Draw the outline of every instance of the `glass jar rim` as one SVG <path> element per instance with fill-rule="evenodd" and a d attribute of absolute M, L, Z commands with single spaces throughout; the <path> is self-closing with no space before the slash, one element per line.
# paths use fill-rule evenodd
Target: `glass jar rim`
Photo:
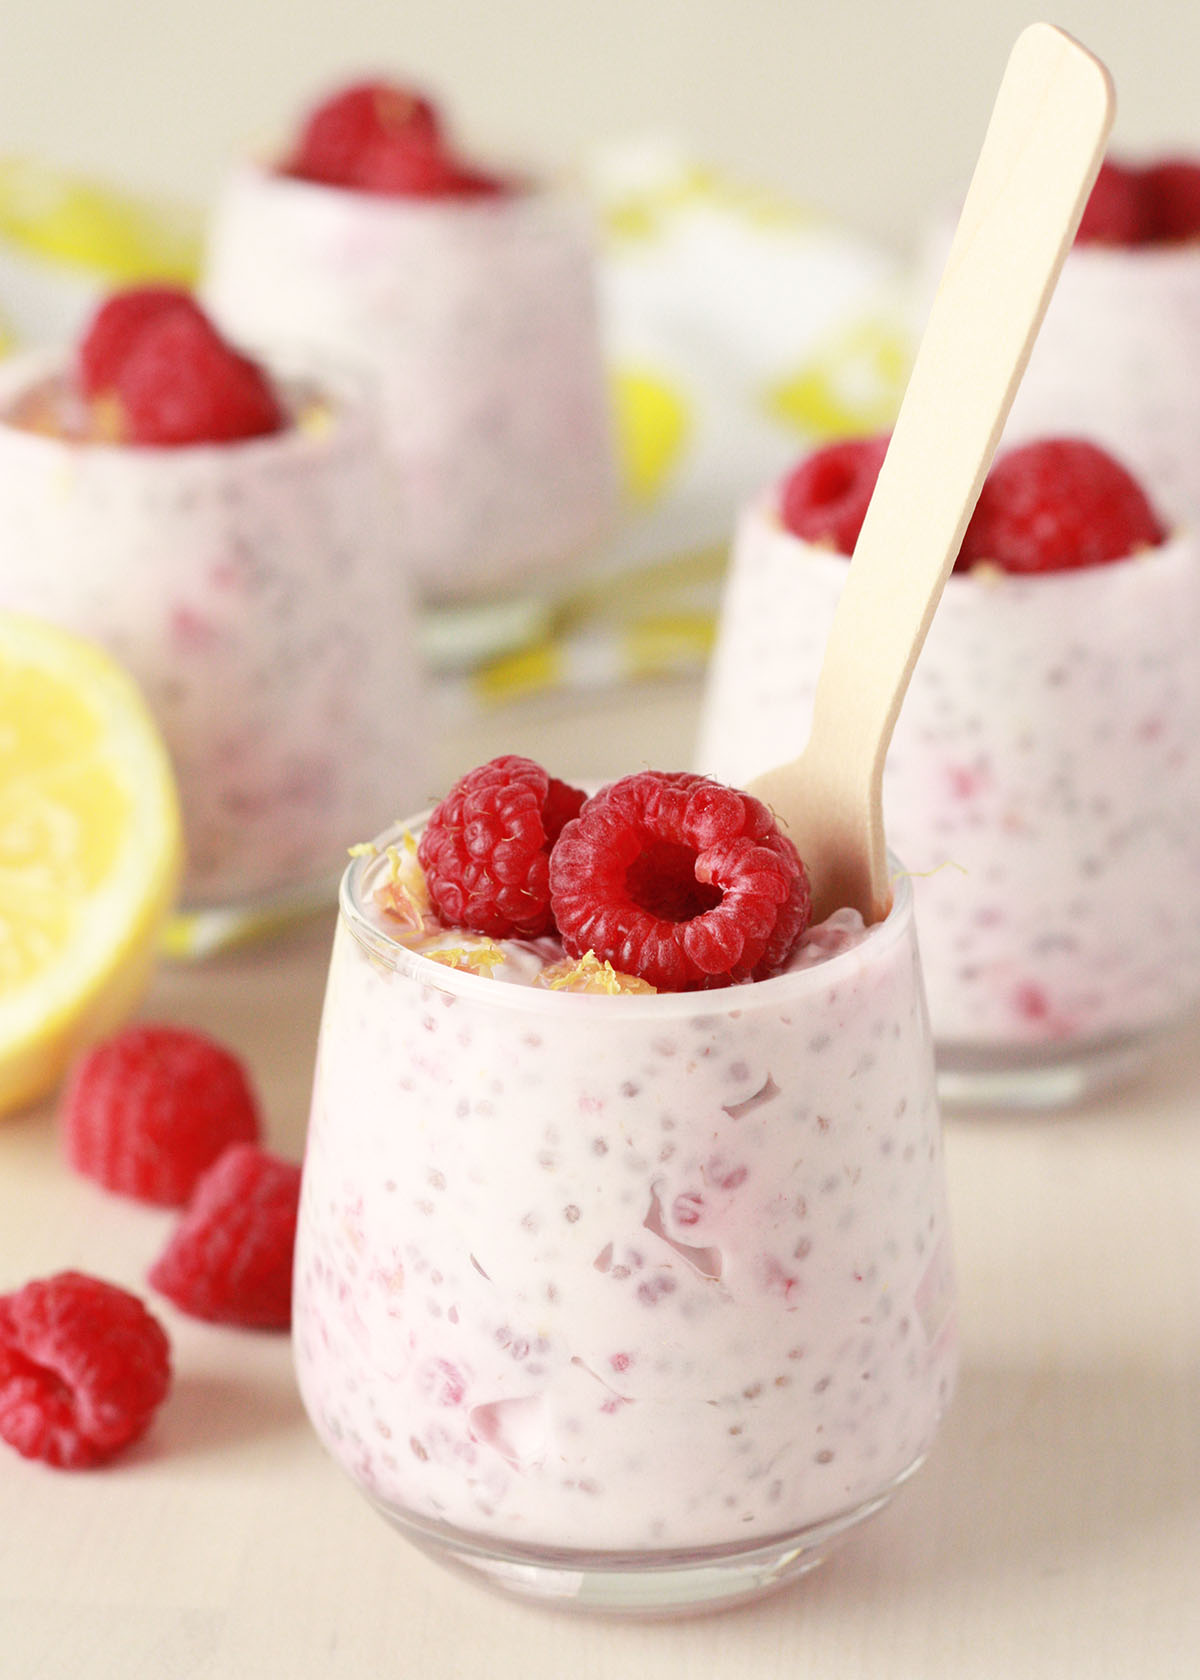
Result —
<path fill-rule="evenodd" d="M 889 852 L 893 899 L 887 918 L 867 929 L 865 937 L 843 950 L 766 980 L 696 991 L 612 994 L 589 994 L 509 983 L 435 962 L 391 935 L 367 910 L 364 888 L 367 876 L 405 835 L 418 835 L 431 812 L 394 823 L 349 862 L 339 885 L 339 921 L 368 957 L 388 969 L 436 990 L 517 1011 L 545 1010 L 550 999 L 554 1008 L 601 1009 L 608 1018 L 625 1014 L 668 1017 L 681 1015 L 728 1014 L 749 1006 L 788 1001 L 810 989 L 836 984 L 847 972 L 859 968 L 869 953 L 873 959 L 911 934 L 913 923 L 913 893 L 910 876 L 899 861 Z"/>

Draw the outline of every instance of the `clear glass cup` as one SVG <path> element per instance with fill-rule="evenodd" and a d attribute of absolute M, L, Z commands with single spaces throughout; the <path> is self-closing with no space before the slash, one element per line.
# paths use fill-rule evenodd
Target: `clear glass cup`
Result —
<path fill-rule="evenodd" d="M 581 196 L 544 187 L 523 187 L 485 198 L 391 196 L 310 183 L 250 162 L 232 171 L 218 198 L 210 228 L 203 291 L 217 318 L 235 338 L 267 350 L 296 341 L 310 344 L 378 381 L 394 559 L 409 570 L 422 597 L 449 603 L 500 595 L 571 563 L 607 532 L 615 519 L 617 487 L 613 427 L 602 355 L 594 221 Z"/>
<path fill-rule="evenodd" d="M 912 869 L 921 950 L 943 1100 L 956 1106 L 1052 1107 L 1077 1100 L 1143 1066 L 1157 1036 L 1200 1003 L 1200 858 L 1194 840 L 1200 813 L 1200 577 L 1192 536 L 1181 529 L 1156 551 L 1101 566 L 1026 577 L 984 568 L 950 576 L 912 679 L 885 768 L 884 805 L 889 841 Z M 849 563 L 826 547 L 805 543 L 782 528 L 774 491 L 747 508 L 738 528 L 696 755 L 705 772 L 736 783 L 794 755 L 807 738 L 817 671 Z"/>
<path fill-rule="evenodd" d="M 908 883 L 899 877 L 892 914 L 854 946 L 765 982 L 694 994 L 583 996 L 449 969 L 396 943 L 371 903 L 379 861 L 358 859 L 345 876 L 321 1032 L 295 1263 L 294 1349 L 303 1401 L 325 1447 L 384 1515 L 433 1558 L 524 1597 L 591 1611 L 667 1613 L 753 1597 L 815 1566 L 843 1532 L 881 1507 L 926 1455 L 956 1380 L 957 1336 L 939 1115 Z"/>
<path fill-rule="evenodd" d="M 1092 242 L 1074 245 L 1068 253 L 1010 410 L 1004 433 L 1004 445 L 1053 436 L 1085 436 L 1108 450 L 1139 478 L 1154 502 L 1195 522 L 1200 520 L 1200 242 L 1185 241 L 1125 247 Z M 932 300 L 952 241 L 957 216 L 939 216 L 923 237 L 915 287 L 918 298 Z"/>
<path fill-rule="evenodd" d="M 382 526 L 377 429 L 371 404 L 357 379 L 294 362 L 277 372 L 294 422 L 278 434 L 236 443 L 155 448 L 87 442 L 32 432 L 12 423 L 16 404 L 67 365 L 63 354 L 33 355 L 3 365 L 0 380 L 0 606 L 46 618 L 106 646 L 137 679 L 171 749 L 183 810 L 188 865 L 170 948 L 186 954 L 305 905 L 334 902 L 347 846 L 394 815 L 380 789 L 418 799 L 426 787 L 427 735 L 408 584 L 387 553 Z"/>

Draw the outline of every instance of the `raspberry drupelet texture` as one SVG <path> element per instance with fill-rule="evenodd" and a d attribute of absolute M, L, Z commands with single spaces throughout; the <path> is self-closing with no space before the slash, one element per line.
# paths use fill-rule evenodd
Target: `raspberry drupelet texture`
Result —
<path fill-rule="evenodd" d="M 169 1344 L 164 1330 L 136 1296 L 104 1280 L 70 1271 L 30 1282 L 13 1294 L 0 1296 L 0 1437 L 24 1456 L 59 1468 L 80 1469 L 101 1464 L 144 1433 L 170 1385 Z"/>
<path fill-rule="evenodd" d="M 1065 438 L 1042 440 L 1011 449 L 995 461 L 987 477 L 962 542 L 955 569 L 963 570 L 980 561 L 989 561 L 1012 573 L 1030 573 L 1065 570 L 1121 559 L 1162 542 L 1165 531 L 1138 482 L 1114 457 L 1085 439 Z"/>
<path fill-rule="evenodd" d="M 232 1145 L 201 1178 L 189 1206 L 148 1276 L 151 1286 L 192 1317 L 250 1328 L 287 1329 L 291 1319 L 291 1282 L 301 1178 L 300 1167 L 250 1144 Z"/>
<path fill-rule="evenodd" d="M 853 553 L 890 439 L 889 434 L 862 438 L 841 440 L 817 450 L 803 460 L 784 481 L 779 509 L 784 527 L 794 535 L 815 544 L 826 544 L 847 556 Z"/>
<path fill-rule="evenodd" d="M 465 774 L 432 812 L 417 849 L 434 908 L 443 922 L 494 937 L 538 937 L 552 929 L 549 883 L 549 854 L 565 823 L 578 814 L 586 795 L 553 777 L 533 761 L 518 755 L 503 755 Z"/>
<path fill-rule="evenodd" d="M 168 1025 L 138 1025 L 126 1029 L 84 1055 L 68 1081 L 62 1105 L 63 1141 L 69 1165 L 109 1190 L 157 1205 L 180 1206 L 187 1201 L 201 1175 L 231 1143 L 257 1141 L 260 1128 L 258 1104 L 241 1062 L 219 1044 L 198 1033 Z"/>
<path fill-rule="evenodd" d="M 580 814 L 563 829 L 550 859 L 551 904 L 566 953 L 577 958 L 588 952 L 664 991 L 690 990 L 768 978 L 781 969 L 808 922 L 812 907 L 807 874 L 793 847 L 760 800 L 701 776 L 688 773 L 644 772 L 617 780 L 587 801 Z"/>

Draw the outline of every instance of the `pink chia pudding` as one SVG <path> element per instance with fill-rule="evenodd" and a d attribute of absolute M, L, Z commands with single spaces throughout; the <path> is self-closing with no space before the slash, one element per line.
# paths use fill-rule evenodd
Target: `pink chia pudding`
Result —
<path fill-rule="evenodd" d="M 1177 1020 L 1200 1002 L 1200 863 L 1193 838 L 1200 818 L 1200 576 L 1191 535 L 1179 529 L 1158 547 L 1102 565 L 1022 577 L 983 565 L 951 575 L 915 672 L 884 771 L 884 801 L 889 840 L 912 871 L 923 968 L 946 1096 L 961 1073 L 964 1095 L 1003 1095 L 1008 1078 L 1030 1068 L 1029 1100 L 1059 1091 L 1041 1075 L 1056 1066 L 1120 1070 L 1149 1034 Z M 848 564 L 842 555 L 785 530 L 774 490 L 747 508 L 739 522 L 696 758 L 703 771 L 738 784 L 796 754 L 807 736 L 817 671 Z M 1062 1097 L 1078 1095 L 1084 1075 L 1064 1075 Z"/>
<path fill-rule="evenodd" d="M 570 564 L 607 531 L 615 514 L 616 476 L 610 412 L 602 360 L 593 229 L 582 200 L 548 188 L 522 187 L 482 198 L 385 196 L 315 183 L 249 164 L 232 173 L 215 208 L 204 292 L 219 321 L 237 338 L 268 351 L 308 346 L 368 375 L 377 385 L 383 426 L 391 546 L 423 595 L 448 601 L 505 592 L 533 576 Z"/>
<path fill-rule="evenodd" d="M 261 904 L 324 884 L 331 897 L 347 844 L 391 815 L 380 787 L 417 794 L 424 788 L 426 732 L 420 721 L 421 689 L 413 648 L 408 587 L 381 544 L 378 452 L 369 408 L 345 382 L 305 374 L 276 381 L 286 425 L 264 437 L 166 448 L 98 441 L 72 424 L 74 398 L 67 357 L 34 355 L 5 364 L 0 380 L 0 605 L 49 619 L 107 646 L 139 682 L 168 743 L 180 789 L 188 854 L 182 904 L 190 911 Z M 50 413 L 56 431 L 30 419 Z"/>
<path fill-rule="evenodd" d="M 295 1352 L 303 1399 L 323 1444 L 381 1510 L 418 1544 L 519 1591 L 616 1609 L 668 1607 L 759 1591 L 818 1560 L 830 1536 L 878 1507 L 926 1455 L 955 1384 L 957 1339 L 938 1105 L 908 882 L 899 876 L 892 914 L 870 930 L 849 910 L 806 932 L 779 976 L 702 992 L 592 996 L 557 988 L 569 968 L 556 938 L 493 941 L 443 930 L 412 938 L 379 910 L 375 892 L 390 870 L 415 867 L 398 829 L 352 865 L 345 879 L 323 1019 L 306 1159 L 295 1276 Z"/>

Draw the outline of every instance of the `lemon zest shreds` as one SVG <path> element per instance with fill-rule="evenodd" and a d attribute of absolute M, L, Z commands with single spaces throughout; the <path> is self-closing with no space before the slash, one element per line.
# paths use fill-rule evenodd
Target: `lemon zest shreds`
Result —
<path fill-rule="evenodd" d="M 494 941 L 486 940 L 476 944 L 462 945 L 431 950 L 425 953 L 429 960 L 457 970 L 474 972 L 490 976 L 492 969 L 506 961 L 504 952 Z"/>
<path fill-rule="evenodd" d="M 548 966 L 539 975 L 536 983 L 544 988 L 582 993 L 614 995 L 629 994 L 654 994 L 657 988 L 639 977 L 615 969 L 606 958 L 602 963 L 590 949 L 577 960 L 566 959 Z"/>
<path fill-rule="evenodd" d="M 417 858 L 417 845 L 415 839 L 407 829 L 398 843 L 386 847 L 387 877 L 376 890 L 374 895 L 377 906 L 400 930 L 396 935 L 404 943 L 410 945 L 441 930 L 434 915 L 424 872 Z"/>

